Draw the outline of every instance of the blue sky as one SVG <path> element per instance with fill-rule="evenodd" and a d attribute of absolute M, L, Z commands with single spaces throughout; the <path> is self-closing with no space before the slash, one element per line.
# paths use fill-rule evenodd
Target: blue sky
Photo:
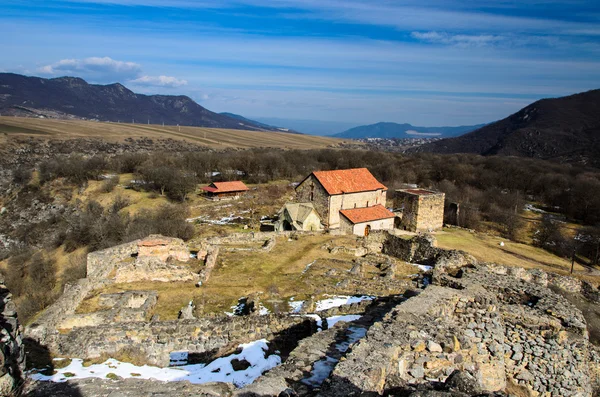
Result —
<path fill-rule="evenodd" d="M 249 117 L 343 121 L 359 124 L 386 121 L 406 122 L 424 126 L 474 124 L 499 119 L 540 98 L 566 95 L 600 87 L 600 1 L 465 0 L 401 1 L 335 0 L 119 0 L 25 1 L 1 0 L 0 13 L 0 70 L 46 77 L 74 75 L 96 83 L 120 82 L 138 93 L 187 94 L 210 110 L 235 112 Z"/>

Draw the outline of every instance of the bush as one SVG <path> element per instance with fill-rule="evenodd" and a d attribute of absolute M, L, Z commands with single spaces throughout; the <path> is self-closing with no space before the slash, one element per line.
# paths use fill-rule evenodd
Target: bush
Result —
<path fill-rule="evenodd" d="M 111 212 L 114 213 L 118 213 L 120 210 L 129 206 L 130 202 L 129 198 L 123 196 L 117 195 L 119 196 L 116 196 L 112 204 L 111 205 Z"/>
<path fill-rule="evenodd" d="M 20 185 L 24 185 L 28 184 L 32 177 L 32 171 L 31 169 L 24 166 L 20 166 L 14 170 L 13 173 L 13 182 Z"/>
<path fill-rule="evenodd" d="M 112 192 L 119 182 L 119 176 L 115 175 L 108 178 L 103 181 L 99 189 L 100 193 L 108 193 Z"/>

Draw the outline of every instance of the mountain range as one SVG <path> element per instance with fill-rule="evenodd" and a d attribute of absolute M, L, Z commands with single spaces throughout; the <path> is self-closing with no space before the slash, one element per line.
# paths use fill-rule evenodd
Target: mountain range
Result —
<path fill-rule="evenodd" d="M 135 93 L 119 83 L 104 85 L 89 84 L 84 79 L 73 77 L 63 77 L 48 79 L 37 77 L 32 77 L 9 73 L 0 73 L 0 114 L 21 116 L 108 121 L 114 122 L 195 126 L 203 127 L 282 132 L 286 130 L 231 115 L 215 113 L 203 107 L 187 96 L 157 95 L 145 95 Z"/>
<path fill-rule="evenodd" d="M 456 138 L 445 139 L 423 145 L 414 150 L 422 152 L 447 153 L 475 153 L 483 155 L 499 155 L 531 157 L 600 166 L 600 88 L 585 92 L 563 97 L 538 100 L 506 118 Z"/>
<path fill-rule="evenodd" d="M 482 124 L 471 126 L 445 127 L 420 127 L 405 123 L 401 124 L 392 122 L 380 122 L 375 124 L 361 126 L 352 128 L 340 133 L 333 135 L 333 137 L 358 139 L 363 138 L 437 138 L 454 137 L 478 129 L 486 124 Z"/>

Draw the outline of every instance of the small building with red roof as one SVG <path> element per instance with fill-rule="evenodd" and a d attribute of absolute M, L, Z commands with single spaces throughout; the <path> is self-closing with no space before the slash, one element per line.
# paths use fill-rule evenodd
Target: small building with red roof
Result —
<path fill-rule="evenodd" d="M 326 228 L 331 229 L 341 228 L 341 211 L 379 206 L 385 209 L 387 188 L 374 177 L 367 168 L 324 171 L 314 171 L 296 186 L 297 200 L 301 202 L 311 202 L 321 218 L 322 222 Z"/>
<path fill-rule="evenodd" d="M 394 224 L 395 214 L 387 209 L 382 204 L 369 207 L 340 210 L 340 227 L 341 231 L 347 234 L 354 234 L 364 236 L 368 236 L 371 230 L 389 230 L 394 228 Z"/>
<path fill-rule="evenodd" d="M 247 186 L 241 181 L 229 181 L 227 182 L 214 182 L 207 186 L 201 188 L 205 193 L 206 197 L 213 200 L 236 199 L 249 190 Z"/>

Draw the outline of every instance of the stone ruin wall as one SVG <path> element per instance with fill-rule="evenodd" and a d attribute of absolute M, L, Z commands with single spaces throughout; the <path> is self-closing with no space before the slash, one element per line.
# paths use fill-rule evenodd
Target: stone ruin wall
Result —
<path fill-rule="evenodd" d="M 441 193 L 422 195 L 417 195 L 400 191 L 396 191 L 396 196 L 394 200 L 394 208 L 403 208 L 402 217 L 400 222 L 401 226 L 410 231 L 428 231 L 443 228 L 445 199 L 445 194 Z"/>
<path fill-rule="evenodd" d="M 7 396 L 16 395 L 15 390 L 19 388 L 24 379 L 25 363 L 25 350 L 22 339 L 22 329 L 17 316 L 16 307 L 12 299 L 12 295 L 8 290 L 3 280 L 0 280 L 0 396 Z"/>
<path fill-rule="evenodd" d="M 315 320 L 307 317 L 278 315 L 257 316 L 205 317 L 201 319 L 151 322 L 135 322 L 108 324 L 92 327 L 75 328 L 67 334 L 60 334 L 55 353 L 67 357 L 77 357 L 87 359 L 108 356 L 115 356 L 124 351 L 135 351 L 142 355 L 147 365 L 168 366 L 170 361 L 170 353 L 174 351 L 187 351 L 191 353 L 213 355 L 221 349 L 230 348 L 234 351 L 239 343 L 246 343 L 259 339 L 273 340 L 279 338 L 288 343 L 299 340 L 316 332 Z"/>
<path fill-rule="evenodd" d="M 444 218 L 445 196 L 444 192 L 439 194 L 423 195 L 419 197 L 416 230 L 426 230 L 424 231 L 441 229 L 443 226 Z"/>
<path fill-rule="evenodd" d="M 127 282 L 144 280 L 181 281 L 200 281 L 211 275 L 209 270 L 215 265 L 219 250 L 209 245 L 200 247 L 198 254 L 200 260 L 206 260 L 206 265 L 199 274 L 192 272 L 188 267 L 171 264 L 166 264 L 162 259 L 173 257 L 186 261 L 190 259 L 190 252 L 184 242 L 179 239 L 152 235 L 144 239 L 137 240 L 87 254 L 87 277 L 65 285 L 63 293 L 56 302 L 44 310 L 26 330 L 27 335 L 41 343 L 50 346 L 55 346 L 58 342 L 58 334 L 57 330 L 60 326 L 83 325 L 97 324 L 105 320 L 103 316 L 99 316 L 92 314 L 79 316 L 74 314 L 80 304 L 93 290 L 101 288 L 116 282 Z M 157 244 L 150 243 L 157 240 Z"/>

